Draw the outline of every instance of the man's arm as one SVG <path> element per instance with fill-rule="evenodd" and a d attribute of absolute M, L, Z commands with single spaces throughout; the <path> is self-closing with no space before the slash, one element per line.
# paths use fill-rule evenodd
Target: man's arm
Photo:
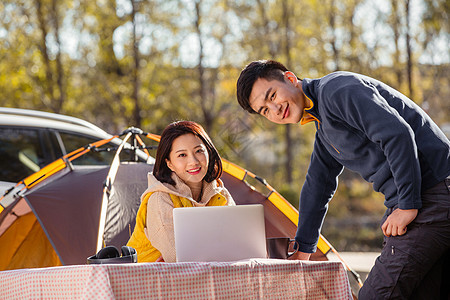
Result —
<path fill-rule="evenodd" d="M 299 218 L 297 231 L 295 240 L 298 242 L 298 251 L 305 253 L 312 253 L 316 251 L 318 241 L 324 218 L 328 208 L 328 204 L 337 189 L 337 176 L 343 171 L 343 166 L 339 163 L 330 155 L 321 142 L 316 132 L 316 138 L 309 168 L 306 177 L 306 179 L 301 191 L 299 207 Z"/>

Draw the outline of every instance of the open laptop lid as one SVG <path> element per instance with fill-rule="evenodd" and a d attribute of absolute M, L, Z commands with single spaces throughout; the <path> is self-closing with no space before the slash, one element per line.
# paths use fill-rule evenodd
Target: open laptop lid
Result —
<path fill-rule="evenodd" d="M 266 258 L 266 243 L 264 217 L 264 209 L 262 205 L 257 204 L 255 205 L 219 206 L 176 208 L 173 210 L 175 242 L 177 262 L 186 262 L 231 261 L 253 258 Z"/>

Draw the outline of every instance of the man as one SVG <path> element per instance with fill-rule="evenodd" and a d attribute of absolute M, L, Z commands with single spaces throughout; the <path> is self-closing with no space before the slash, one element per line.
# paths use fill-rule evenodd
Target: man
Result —
<path fill-rule="evenodd" d="M 366 180 L 372 183 L 375 190 L 384 194 L 387 211 L 381 223 L 385 239 L 382 251 L 359 293 L 360 299 L 407 299 L 421 296 L 423 291 L 428 299 L 438 298 L 441 291 L 421 288 L 431 275 L 433 283 L 440 284 L 443 263 L 450 252 L 450 142 L 438 127 L 422 109 L 404 95 L 383 83 L 369 77 L 349 72 L 336 72 L 318 79 L 299 79 L 283 65 L 274 61 L 254 61 L 244 68 L 237 82 L 237 100 L 247 112 L 260 114 L 272 122 L 280 124 L 314 122 L 316 129 L 315 143 L 305 182 L 300 195 L 298 230 L 296 236 L 299 247 L 299 258 L 307 260 L 316 249 L 321 228 L 328 205 L 337 187 L 337 179 L 344 167 L 357 172 Z"/>

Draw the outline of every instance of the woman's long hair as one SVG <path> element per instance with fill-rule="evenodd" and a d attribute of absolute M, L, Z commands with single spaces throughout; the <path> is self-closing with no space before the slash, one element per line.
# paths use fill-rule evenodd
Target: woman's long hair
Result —
<path fill-rule="evenodd" d="M 222 175 L 222 163 L 218 152 L 214 146 L 210 138 L 201 125 L 198 124 L 192 121 L 179 121 L 169 124 L 163 131 L 157 150 L 153 174 L 160 182 L 168 183 L 172 185 L 176 185 L 174 181 L 171 177 L 172 172 L 167 165 L 166 159 L 169 159 L 169 155 L 172 149 L 173 141 L 180 136 L 187 134 L 192 134 L 200 138 L 206 147 L 208 152 L 209 158 L 208 170 L 203 180 L 209 183 L 218 178 Z"/>

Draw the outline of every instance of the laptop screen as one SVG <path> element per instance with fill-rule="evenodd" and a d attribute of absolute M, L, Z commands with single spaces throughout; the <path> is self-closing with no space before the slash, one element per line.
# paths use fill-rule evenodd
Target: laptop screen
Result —
<path fill-rule="evenodd" d="M 176 254 L 177 258 L 177 262 L 197 262 L 220 261 L 234 261 L 252 258 L 267 258 L 264 216 L 264 210 L 263 206 L 259 204 L 254 205 L 220 206 L 174 208 L 173 212 Z"/>

